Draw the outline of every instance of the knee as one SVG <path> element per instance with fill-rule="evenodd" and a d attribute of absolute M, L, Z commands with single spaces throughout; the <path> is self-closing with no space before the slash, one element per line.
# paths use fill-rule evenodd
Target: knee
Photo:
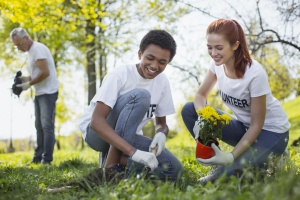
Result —
<path fill-rule="evenodd" d="M 145 89 L 140 88 L 136 88 L 131 91 L 135 96 L 142 98 L 149 99 L 150 101 L 151 96 L 149 92 L 150 91 L 148 91 Z"/>
<path fill-rule="evenodd" d="M 150 106 L 151 94 L 145 89 L 140 88 L 136 88 L 131 91 L 131 94 L 134 99 L 139 102 L 144 103 L 144 105 L 148 108 Z"/>
<path fill-rule="evenodd" d="M 181 112 L 182 117 L 184 117 L 188 115 L 192 115 L 192 113 L 196 113 L 195 111 L 194 104 L 193 102 L 189 102 L 185 104 L 182 109 Z"/>
<path fill-rule="evenodd" d="M 176 178 L 179 179 L 183 176 L 184 171 L 184 167 L 183 167 L 182 163 L 179 162 L 176 167 L 177 174 L 176 172 L 177 176 Z"/>

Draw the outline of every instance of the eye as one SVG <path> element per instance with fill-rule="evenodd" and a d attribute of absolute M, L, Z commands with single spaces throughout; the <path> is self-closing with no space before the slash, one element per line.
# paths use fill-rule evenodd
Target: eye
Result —
<path fill-rule="evenodd" d="M 168 63 L 165 61 L 160 61 L 159 63 L 163 65 L 166 65 Z"/>
<path fill-rule="evenodd" d="M 145 57 L 149 60 L 154 60 L 154 57 L 150 56 Z"/>

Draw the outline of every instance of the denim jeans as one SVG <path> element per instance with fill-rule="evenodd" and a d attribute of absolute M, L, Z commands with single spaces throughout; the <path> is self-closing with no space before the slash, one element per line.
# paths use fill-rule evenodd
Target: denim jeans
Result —
<path fill-rule="evenodd" d="M 268 165 L 268 160 L 271 155 L 278 156 L 282 154 L 287 146 L 289 138 L 289 131 L 282 133 L 277 133 L 265 130 L 262 129 L 256 140 L 249 149 L 245 151 L 242 155 L 238 157 L 232 165 L 224 167 L 223 171 L 227 170 L 227 175 L 234 175 L 235 171 L 240 169 L 248 165 L 255 167 L 262 168 L 266 168 Z M 230 123 L 222 128 L 222 136 L 221 140 L 230 145 L 235 146 L 239 142 L 246 132 L 248 128 L 241 122 L 233 118 Z M 182 109 L 181 114 L 184 122 L 191 135 L 194 137 L 193 128 L 198 116 L 195 110 L 193 102 L 187 102 Z M 216 109 L 219 114 L 225 113 L 223 111 Z"/>
<path fill-rule="evenodd" d="M 55 114 L 55 106 L 58 96 L 58 92 L 51 94 L 46 94 L 40 95 L 35 97 L 34 103 L 35 107 L 35 125 L 37 137 L 37 145 L 35 149 L 34 156 L 33 160 L 36 162 L 40 161 L 51 162 L 53 159 L 53 153 L 55 142 L 54 124 Z"/>
<path fill-rule="evenodd" d="M 150 106 L 150 94 L 146 89 L 134 89 L 125 94 L 119 96 L 114 107 L 110 112 L 106 120 L 115 131 L 124 139 L 131 145 L 137 149 L 148 152 L 152 139 L 141 135 L 136 135 L 137 128 L 140 123 L 148 110 Z M 183 168 L 180 162 L 169 150 L 165 149 L 157 158 L 159 165 L 154 171 L 153 174 L 157 175 L 159 178 L 164 179 L 166 178 L 174 180 L 178 178 L 182 174 Z M 106 155 L 109 149 L 109 144 L 104 140 L 92 129 L 88 126 L 87 129 L 86 142 L 93 150 L 100 151 Z M 128 165 L 130 166 L 127 166 L 130 171 L 131 165 L 135 162 L 130 159 L 129 158 Z"/>

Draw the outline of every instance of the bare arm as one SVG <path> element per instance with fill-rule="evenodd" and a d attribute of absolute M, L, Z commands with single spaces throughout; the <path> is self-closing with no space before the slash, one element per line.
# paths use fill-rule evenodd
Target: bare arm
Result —
<path fill-rule="evenodd" d="M 168 133 L 169 129 L 166 123 L 166 117 L 158 117 L 154 118 L 156 119 L 156 133 L 159 132 L 163 132 L 166 136 Z"/>
<path fill-rule="evenodd" d="M 234 148 L 232 152 L 235 158 L 239 156 L 249 148 L 257 138 L 262 129 L 264 123 L 266 112 L 266 95 L 263 96 L 251 98 L 251 119 L 250 126 L 246 133 L 245 134 L 239 142 Z"/>
<path fill-rule="evenodd" d="M 50 74 L 49 68 L 47 62 L 47 60 L 45 59 L 39 59 L 35 62 L 37 62 L 37 65 L 40 70 L 39 74 L 38 74 L 33 80 L 31 76 L 30 80 L 31 78 L 30 82 L 30 85 L 33 85 L 42 81 L 47 78 Z"/>
<path fill-rule="evenodd" d="M 216 83 L 217 82 L 217 78 L 215 74 L 214 74 L 209 70 L 199 88 L 195 96 L 194 102 L 195 110 L 198 110 L 204 108 L 206 104 L 206 100 L 210 92 Z"/>
<path fill-rule="evenodd" d="M 115 132 L 107 122 L 106 119 L 111 109 L 111 108 L 102 102 L 97 102 L 97 104 L 93 113 L 91 121 L 91 128 L 98 134 L 107 142 L 113 146 L 126 154 L 130 156 L 134 153 L 136 149 L 132 146 Z"/>

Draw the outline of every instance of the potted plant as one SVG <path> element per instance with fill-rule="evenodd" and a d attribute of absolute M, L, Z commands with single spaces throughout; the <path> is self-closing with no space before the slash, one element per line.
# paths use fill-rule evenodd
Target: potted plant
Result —
<path fill-rule="evenodd" d="M 197 158 L 202 158 L 206 159 L 211 157 L 214 156 L 214 151 L 211 147 L 211 144 L 214 143 L 218 146 L 218 139 L 221 139 L 222 135 L 222 127 L 225 125 L 229 124 L 229 123 L 232 118 L 227 114 L 218 114 L 216 110 L 210 106 L 206 106 L 202 109 L 196 111 L 199 116 L 200 116 L 198 121 L 200 128 L 199 133 L 199 137 L 197 138 L 196 155 Z"/>

